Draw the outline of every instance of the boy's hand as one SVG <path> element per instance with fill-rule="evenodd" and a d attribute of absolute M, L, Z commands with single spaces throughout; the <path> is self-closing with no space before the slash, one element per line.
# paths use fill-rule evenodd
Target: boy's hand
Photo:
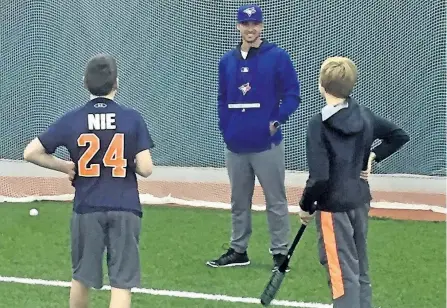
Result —
<path fill-rule="evenodd" d="M 367 168 L 366 170 L 361 171 L 360 176 L 360 178 L 365 180 L 368 181 L 368 177 L 369 177 L 371 171 L 372 163 L 374 160 L 376 156 L 375 153 L 371 152 L 369 158 Z"/>
<path fill-rule="evenodd" d="M 66 168 L 65 173 L 67 173 L 70 181 L 73 181 L 74 178 L 76 173 L 75 172 L 75 166 L 74 162 L 70 161 L 67 161 L 66 164 Z"/>
<path fill-rule="evenodd" d="M 300 215 L 300 220 L 302 224 L 306 225 L 310 222 L 311 222 L 315 215 L 315 211 L 313 214 L 311 214 L 308 212 L 302 210 L 300 206 L 297 207 L 299 207 L 298 211 L 299 217 Z"/>

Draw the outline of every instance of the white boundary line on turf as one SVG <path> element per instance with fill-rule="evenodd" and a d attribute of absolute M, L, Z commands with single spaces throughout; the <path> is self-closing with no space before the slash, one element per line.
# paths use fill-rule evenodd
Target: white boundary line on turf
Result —
<path fill-rule="evenodd" d="M 143 204 L 150 205 L 148 204 L 155 205 L 174 204 L 193 207 L 198 207 L 220 209 L 224 209 L 228 210 L 232 207 L 228 203 L 204 201 L 202 200 L 187 200 L 171 197 L 171 195 L 163 197 L 156 197 L 150 194 L 140 194 L 140 199 Z M 371 202 L 371 207 L 377 209 L 408 210 L 418 210 L 435 212 L 436 213 L 447 214 L 447 208 L 442 206 L 429 205 L 425 204 L 416 204 L 392 202 L 386 202 L 381 201 L 377 202 Z M 46 196 L 11 197 L 0 196 L 0 202 L 11 202 L 26 203 L 36 201 L 72 201 L 74 197 L 73 193 L 64 195 Z M 255 211 L 265 211 L 265 205 L 253 205 L 252 208 Z M 294 213 L 298 213 L 298 207 L 291 205 L 289 208 L 289 212 Z"/>
<path fill-rule="evenodd" d="M 224 295 L 199 293 L 193 292 L 178 291 L 170 290 L 160 290 L 152 289 L 136 288 L 131 291 L 135 293 L 182 298 L 208 300 L 230 302 L 237 303 L 260 304 L 260 300 L 256 298 L 242 297 L 236 297 Z M 70 282 L 54 280 L 33 279 L 29 278 L 9 277 L 0 276 L 0 282 L 9 283 L 13 283 L 31 285 L 49 286 L 69 288 L 72 284 Z M 273 300 L 271 304 L 273 306 L 293 307 L 304 308 L 331 308 L 332 305 L 317 303 L 310 303 L 293 301 L 279 300 Z M 110 290 L 110 286 L 105 286 L 100 290 Z"/>

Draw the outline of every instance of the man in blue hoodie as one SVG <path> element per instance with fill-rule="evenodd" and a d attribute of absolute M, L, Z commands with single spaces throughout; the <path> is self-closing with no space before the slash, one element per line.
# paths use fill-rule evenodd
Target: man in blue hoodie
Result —
<path fill-rule="evenodd" d="M 218 106 L 219 128 L 227 148 L 226 153 L 226 162 L 231 186 L 232 232 L 229 250 L 217 259 L 207 262 L 208 266 L 217 267 L 239 266 L 251 264 L 247 253 L 249 239 L 252 232 L 251 217 L 252 200 L 256 176 L 261 184 L 265 197 L 268 222 L 271 239 L 270 250 L 273 256 L 274 269 L 278 267 L 286 257 L 288 249 L 289 225 L 288 207 L 285 186 L 285 152 L 281 127 L 297 109 L 300 103 L 300 90 L 298 77 L 288 52 L 260 37 L 263 27 L 263 15 L 260 7 L 256 5 L 244 5 L 239 8 L 237 16 L 238 20 L 237 28 L 240 32 L 242 41 L 237 47 L 224 54 L 219 63 Z"/>

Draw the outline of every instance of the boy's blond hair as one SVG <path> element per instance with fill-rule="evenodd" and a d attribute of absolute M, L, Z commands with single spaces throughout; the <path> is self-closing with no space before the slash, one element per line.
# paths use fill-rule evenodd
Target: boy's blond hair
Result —
<path fill-rule="evenodd" d="M 322 64 L 320 70 L 320 74 L 319 79 L 321 87 L 323 87 L 326 93 L 338 98 L 344 98 L 348 97 L 351 93 L 357 81 L 357 68 L 355 64 L 351 59 L 344 57 L 328 57 Z"/>

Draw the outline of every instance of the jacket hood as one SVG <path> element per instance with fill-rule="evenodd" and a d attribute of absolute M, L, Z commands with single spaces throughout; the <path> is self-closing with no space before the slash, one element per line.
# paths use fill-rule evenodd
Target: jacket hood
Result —
<path fill-rule="evenodd" d="M 268 42 L 268 41 L 264 39 L 261 41 L 263 41 L 259 47 L 259 52 L 262 53 L 274 48 L 275 48 L 278 46 L 274 43 Z"/>
<path fill-rule="evenodd" d="M 321 112 L 322 117 L 322 121 L 326 123 L 329 127 L 345 135 L 353 135 L 358 133 L 362 131 L 364 127 L 364 119 L 363 119 L 359 104 L 352 98 L 348 97 L 348 99 L 343 103 L 334 106 L 328 105 L 323 108 Z"/>

